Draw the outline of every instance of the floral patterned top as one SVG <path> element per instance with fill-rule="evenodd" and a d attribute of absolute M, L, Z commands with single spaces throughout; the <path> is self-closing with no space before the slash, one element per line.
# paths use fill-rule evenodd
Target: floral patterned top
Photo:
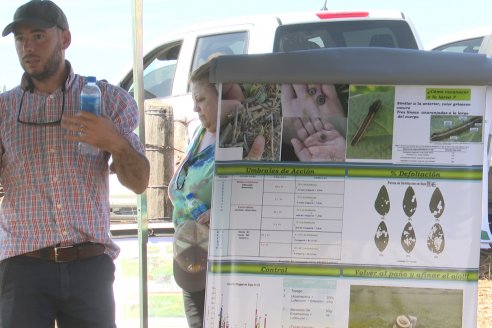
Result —
<path fill-rule="evenodd" d="M 200 152 L 196 153 L 206 131 L 202 126 L 196 131 L 192 140 L 186 152 L 186 155 L 183 161 L 175 172 L 169 184 L 169 196 L 173 206 L 173 221 L 175 228 L 180 224 L 188 220 L 194 220 L 187 205 L 186 197 L 190 192 L 210 209 L 211 201 L 214 168 L 215 144 L 211 144 Z"/>

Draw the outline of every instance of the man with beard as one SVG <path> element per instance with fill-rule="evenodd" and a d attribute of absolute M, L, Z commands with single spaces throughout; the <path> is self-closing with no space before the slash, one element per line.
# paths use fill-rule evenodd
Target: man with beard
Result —
<path fill-rule="evenodd" d="M 114 260 L 120 251 L 109 235 L 109 173 L 114 172 L 122 184 L 137 193 L 143 193 L 147 187 L 149 176 L 149 163 L 144 154 L 144 148 L 134 131 L 138 125 L 138 109 L 132 97 L 122 89 L 104 82 L 98 82 L 102 95 L 102 116 L 80 111 L 80 93 L 86 79 L 74 73 L 69 62 L 65 60 L 65 51 L 71 43 L 71 35 L 66 17 L 61 9 L 51 1 L 33 0 L 16 9 L 13 21 L 4 28 L 2 36 L 12 33 L 19 60 L 24 72 L 19 86 L 0 95 L 0 182 L 6 191 L 0 209 L 0 327 L 7 328 L 34 327 L 53 327 L 57 323 L 58 328 L 92 327 L 116 327 L 113 290 Z M 97 156 L 84 156 L 78 152 L 78 142 L 85 142 L 100 149 Z"/>

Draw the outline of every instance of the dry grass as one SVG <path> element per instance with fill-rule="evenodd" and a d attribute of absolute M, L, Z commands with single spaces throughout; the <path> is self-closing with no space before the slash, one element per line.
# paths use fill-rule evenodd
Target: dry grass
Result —
<path fill-rule="evenodd" d="M 242 105 L 237 107 L 230 113 L 228 117 L 230 121 L 220 129 L 219 147 L 223 148 L 234 147 L 239 147 L 243 148 L 243 158 L 247 158 L 252 144 L 257 136 L 262 135 L 265 139 L 265 148 L 261 160 L 272 161 L 276 161 L 280 160 L 281 122 L 281 116 L 280 93 L 279 85 L 273 84 L 243 84 L 241 87 L 246 98 Z"/>
<path fill-rule="evenodd" d="M 492 250 L 481 250 L 480 258 L 480 262 L 478 294 L 478 305 L 477 328 L 488 328 L 492 327 Z"/>

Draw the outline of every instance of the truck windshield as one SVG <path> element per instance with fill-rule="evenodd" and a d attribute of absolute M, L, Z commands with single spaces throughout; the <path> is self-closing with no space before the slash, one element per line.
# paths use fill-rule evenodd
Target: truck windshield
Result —
<path fill-rule="evenodd" d="M 287 25 L 278 27 L 276 33 L 274 44 L 274 52 L 282 52 L 311 49 L 339 47 L 378 47 L 399 48 L 418 49 L 418 45 L 411 28 L 406 21 L 374 20 L 366 20 L 364 21 L 334 21 L 322 23 L 311 23 Z"/>

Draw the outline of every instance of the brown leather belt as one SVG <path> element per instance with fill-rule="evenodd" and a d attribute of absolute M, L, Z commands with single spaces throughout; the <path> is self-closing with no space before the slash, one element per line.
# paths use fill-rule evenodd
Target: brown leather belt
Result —
<path fill-rule="evenodd" d="M 74 261 L 81 260 L 93 257 L 103 254 L 105 250 L 105 246 L 103 244 L 95 243 L 82 243 L 69 246 L 48 247 L 20 255 L 24 256 L 47 260 L 58 262 L 69 262 Z"/>

